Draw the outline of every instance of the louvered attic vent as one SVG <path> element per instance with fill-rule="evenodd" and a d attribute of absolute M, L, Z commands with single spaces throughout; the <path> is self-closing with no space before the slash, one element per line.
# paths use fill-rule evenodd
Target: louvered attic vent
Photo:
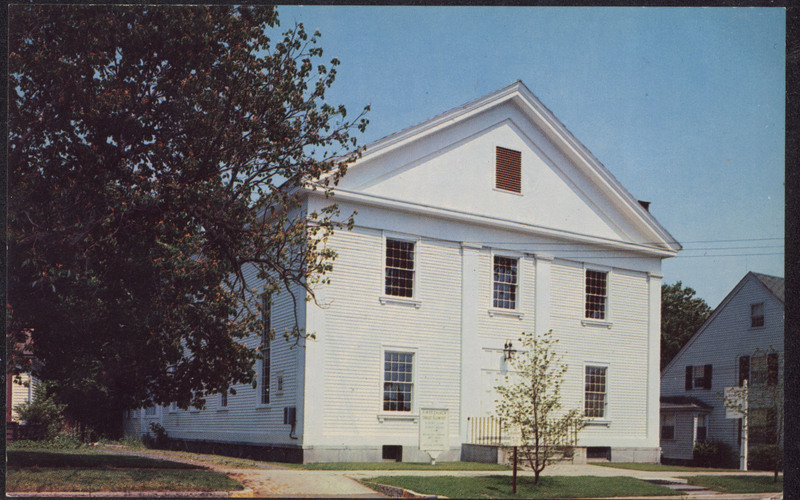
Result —
<path fill-rule="evenodd" d="M 521 152 L 500 147 L 496 147 L 496 188 L 517 193 L 521 193 Z"/>

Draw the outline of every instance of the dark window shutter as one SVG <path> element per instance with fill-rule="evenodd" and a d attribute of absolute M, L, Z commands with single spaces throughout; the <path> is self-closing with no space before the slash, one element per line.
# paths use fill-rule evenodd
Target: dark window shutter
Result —
<path fill-rule="evenodd" d="M 686 366 L 685 375 L 685 390 L 691 390 L 692 388 L 692 378 L 693 374 L 692 370 L 692 366 Z"/>
<path fill-rule="evenodd" d="M 750 356 L 741 356 L 739 359 L 739 386 L 742 387 L 744 380 L 749 378 L 749 366 Z"/>
<path fill-rule="evenodd" d="M 500 147 L 496 147 L 496 188 L 519 193 L 521 192 L 521 152 Z"/>
<path fill-rule="evenodd" d="M 704 366 L 704 388 L 707 389 L 711 389 L 712 385 L 712 364 L 708 364 Z"/>
<path fill-rule="evenodd" d="M 778 381 L 778 373 L 779 369 L 778 364 L 778 353 L 769 353 L 767 359 L 767 384 L 771 386 L 777 385 Z"/>

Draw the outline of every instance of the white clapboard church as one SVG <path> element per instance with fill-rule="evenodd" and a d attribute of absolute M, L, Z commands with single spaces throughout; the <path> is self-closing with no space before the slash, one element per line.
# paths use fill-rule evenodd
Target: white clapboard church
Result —
<path fill-rule="evenodd" d="M 296 312 L 302 328 L 317 335 L 302 348 L 292 348 L 281 340 L 272 341 L 266 362 L 258 362 L 258 386 L 238 386 L 237 394 L 211 398 L 203 411 L 156 407 L 126 414 L 125 426 L 129 433 L 145 433 L 150 422 L 160 422 L 172 439 L 201 448 L 235 447 L 259 456 L 302 462 L 331 461 L 429 460 L 420 447 L 421 416 L 432 408 L 445 418 L 446 449 L 437 457 L 439 461 L 475 458 L 481 434 L 474 423 L 492 415 L 496 397 L 494 389 L 506 373 L 506 356 L 521 332 L 554 332 L 568 367 L 562 393 L 565 404 L 583 408 L 590 424 L 578 434 L 580 451 L 618 461 L 658 462 L 659 458 L 659 392 L 661 261 L 678 253 L 681 247 L 655 219 L 644 202 L 637 201 L 520 81 L 369 145 L 336 188 L 334 200 L 345 214 L 357 210 L 354 229 L 337 231 L 328 243 L 338 254 L 328 285 L 316 289 L 318 303 L 300 301 Z M 277 331 L 292 326 L 295 314 L 288 293 L 275 296 L 269 320 Z M 319 191 L 307 191 L 305 207 L 309 213 L 331 203 Z"/>

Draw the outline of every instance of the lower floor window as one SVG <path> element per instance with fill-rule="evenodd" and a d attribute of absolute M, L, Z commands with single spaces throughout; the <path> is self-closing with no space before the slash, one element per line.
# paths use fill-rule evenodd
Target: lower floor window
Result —
<path fill-rule="evenodd" d="M 668 413 L 666 414 L 661 414 L 661 439 L 667 439 L 669 440 L 674 439 L 675 427 L 675 413 Z"/>
<path fill-rule="evenodd" d="M 383 411 L 397 411 L 410 412 L 412 408 L 413 380 L 413 353 L 403 352 L 394 352 L 386 351 L 384 357 Z"/>
<path fill-rule="evenodd" d="M 698 442 L 707 440 L 707 415 L 699 415 L 697 418 L 696 437 L 696 441 Z"/>
<path fill-rule="evenodd" d="M 760 408 L 753 408 L 749 410 L 748 429 L 748 441 L 750 445 L 754 445 L 759 444 L 768 445 L 777 443 L 777 424 L 776 413 L 774 409 Z"/>
<path fill-rule="evenodd" d="M 606 394 L 606 367 L 586 366 L 585 371 L 585 387 L 584 410 L 584 416 L 592 418 L 602 418 L 605 416 Z"/>

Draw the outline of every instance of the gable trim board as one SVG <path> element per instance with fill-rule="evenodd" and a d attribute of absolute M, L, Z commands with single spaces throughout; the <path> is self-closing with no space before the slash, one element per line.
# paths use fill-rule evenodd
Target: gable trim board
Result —
<path fill-rule="evenodd" d="M 717 317 L 740 291 L 749 280 L 753 280 L 761 286 L 766 291 L 783 305 L 785 301 L 776 294 L 774 290 L 767 286 L 760 278 L 760 275 L 771 279 L 775 277 L 759 274 L 751 271 L 747 273 L 727 295 L 698 330 L 678 352 L 670 362 L 661 371 L 662 376 L 668 372 L 679 360 L 685 351 L 691 349 L 691 347 L 703 333 L 714 321 Z"/>

